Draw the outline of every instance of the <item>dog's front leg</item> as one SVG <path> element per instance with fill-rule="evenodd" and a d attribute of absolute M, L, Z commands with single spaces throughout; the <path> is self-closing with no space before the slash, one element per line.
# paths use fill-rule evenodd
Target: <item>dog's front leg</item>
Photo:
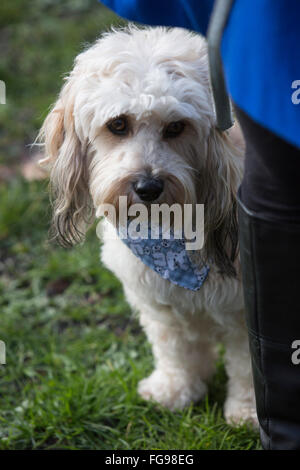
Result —
<path fill-rule="evenodd" d="M 226 421 L 230 424 L 237 425 L 241 424 L 245 422 L 249 422 L 255 426 L 258 426 L 253 382 L 247 332 L 245 324 L 239 325 L 237 323 L 235 330 L 226 333 L 223 338 L 225 347 L 225 364 L 228 377 L 227 392 L 227 397 L 224 412 Z"/>
<path fill-rule="evenodd" d="M 150 313 L 141 315 L 141 323 L 152 346 L 155 362 L 155 369 L 150 376 L 139 383 L 138 391 L 145 400 L 153 400 L 172 410 L 181 409 L 193 402 L 197 402 L 206 394 L 207 388 L 205 383 L 210 377 L 214 371 L 215 355 L 212 345 L 208 341 L 207 328 L 203 325 L 203 334 L 195 328 L 195 324 L 183 324 L 170 315 L 170 324 L 165 324 L 153 319 Z"/>

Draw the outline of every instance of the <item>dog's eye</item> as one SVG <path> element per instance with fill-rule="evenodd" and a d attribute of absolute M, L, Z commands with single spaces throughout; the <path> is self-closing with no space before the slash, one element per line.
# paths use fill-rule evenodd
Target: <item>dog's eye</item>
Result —
<path fill-rule="evenodd" d="M 114 134 L 121 135 L 126 135 L 128 132 L 128 123 L 126 118 L 124 117 L 119 117 L 115 119 L 114 119 L 107 124 L 108 129 Z"/>
<path fill-rule="evenodd" d="M 163 136 L 166 138 L 173 138 L 178 136 L 183 132 L 185 125 L 186 124 L 182 121 L 176 121 L 169 123 L 165 129 L 164 128 Z"/>

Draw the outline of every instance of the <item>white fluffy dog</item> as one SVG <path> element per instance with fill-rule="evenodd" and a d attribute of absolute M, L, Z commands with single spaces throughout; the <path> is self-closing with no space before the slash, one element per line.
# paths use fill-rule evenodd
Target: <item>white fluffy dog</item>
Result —
<path fill-rule="evenodd" d="M 244 307 L 237 252 L 236 190 L 241 180 L 243 164 L 243 150 L 239 137 L 217 130 L 209 82 L 206 44 L 204 38 L 181 29 L 152 28 L 138 29 L 132 26 L 126 29 L 106 33 L 90 48 L 78 56 L 55 105 L 46 119 L 40 134 L 45 145 L 45 158 L 41 161 L 51 168 L 51 181 L 54 192 L 54 210 L 53 225 L 57 239 L 66 246 L 81 241 L 99 206 L 104 203 L 118 204 L 119 195 L 127 195 L 129 204 L 136 203 L 201 203 L 205 205 L 205 243 L 200 256 L 209 261 L 210 269 L 207 280 L 196 292 L 176 286 L 145 265 L 120 239 L 113 239 L 109 234 L 114 228 L 106 219 L 102 252 L 102 261 L 122 281 L 128 302 L 139 312 L 140 321 L 152 346 L 155 359 L 155 371 L 139 383 L 139 393 L 144 399 L 156 401 L 171 409 L 180 409 L 203 398 L 207 390 L 207 383 L 214 371 L 216 344 L 221 340 L 225 346 L 225 359 L 228 378 L 228 393 L 224 409 L 227 422 L 256 421 L 256 415 L 246 328 L 243 311 Z M 136 188 L 139 181 L 146 183 L 141 192 Z M 148 184 L 149 180 L 161 183 L 159 187 Z"/>

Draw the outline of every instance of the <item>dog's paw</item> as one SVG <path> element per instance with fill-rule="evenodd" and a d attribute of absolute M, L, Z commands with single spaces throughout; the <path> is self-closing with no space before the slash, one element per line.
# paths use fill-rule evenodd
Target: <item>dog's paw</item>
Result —
<path fill-rule="evenodd" d="M 182 409 L 190 404 L 190 403 L 199 401 L 206 393 L 207 389 L 206 385 L 199 379 L 197 377 L 187 376 L 181 373 L 167 373 L 161 370 L 155 370 L 149 377 L 139 382 L 138 391 L 141 397 L 146 400 L 152 400 L 166 407 L 171 410 Z"/>
<path fill-rule="evenodd" d="M 231 399 L 226 402 L 224 411 L 225 419 L 228 424 L 232 426 L 238 426 L 244 424 L 249 424 L 255 428 L 259 428 L 259 424 L 255 405 L 237 401 Z"/>

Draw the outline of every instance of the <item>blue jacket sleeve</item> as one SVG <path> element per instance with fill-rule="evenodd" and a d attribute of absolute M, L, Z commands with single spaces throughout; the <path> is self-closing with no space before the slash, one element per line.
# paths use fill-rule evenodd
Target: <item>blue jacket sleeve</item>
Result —
<path fill-rule="evenodd" d="M 101 0 L 101 2 L 120 16 L 129 20 L 152 25 L 174 26 L 187 28 L 205 34 L 208 26 L 209 19 L 213 6 L 214 0 Z"/>

